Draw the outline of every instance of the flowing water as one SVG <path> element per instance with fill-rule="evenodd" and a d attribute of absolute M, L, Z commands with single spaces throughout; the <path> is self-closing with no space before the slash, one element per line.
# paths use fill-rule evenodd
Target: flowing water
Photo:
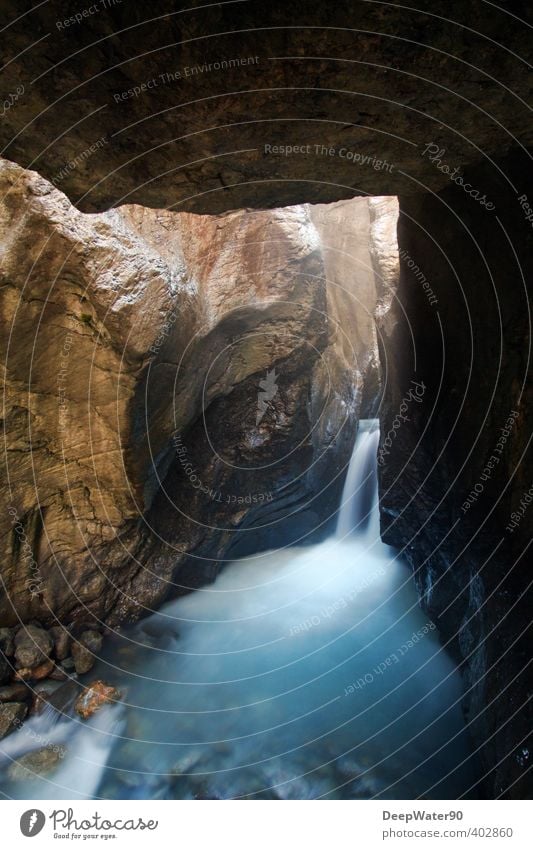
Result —
<path fill-rule="evenodd" d="M 123 690 L 124 703 L 102 709 L 87 723 L 71 717 L 57 719 L 51 712 L 35 718 L 3 742 L 1 788 L 6 795 L 17 798 L 345 798 L 455 798 L 468 793 L 477 776 L 460 708 L 461 685 L 457 670 L 439 642 L 433 625 L 419 609 L 409 569 L 380 539 L 376 478 L 377 425 L 373 420 L 361 423 L 343 494 L 336 534 L 320 545 L 274 551 L 242 559 L 225 568 L 214 584 L 175 601 L 106 645 L 105 653 L 88 679 L 100 677 Z M 66 744 L 67 754 L 57 770 L 47 778 L 12 781 L 5 771 L 12 759 L 31 747 L 32 733 Z"/>

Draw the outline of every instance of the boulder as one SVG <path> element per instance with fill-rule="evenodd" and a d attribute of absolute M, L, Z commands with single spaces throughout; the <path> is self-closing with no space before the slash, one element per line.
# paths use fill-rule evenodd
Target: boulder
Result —
<path fill-rule="evenodd" d="M 4 654 L 8 658 L 13 656 L 14 652 L 14 644 L 13 633 L 12 629 L 6 628 L 0 628 L 0 652 Z"/>
<path fill-rule="evenodd" d="M 54 669 L 55 665 L 53 659 L 48 659 L 36 667 L 27 667 L 19 669 L 15 674 L 16 680 L 23 681 L 37 681 L 42 680 L 48 677 Z"/>
<path fill-rule="evenodd" d="M 0 684 L 4 684 L 10 680 L 13 671 L 12 666 L 7 658 L 0 651 Z"/>
<path fill-rule="evenodd" d="M 40 749 L 29 752 L 16 760 L 10 765 L 7 772 L 10 779 L 14 781 L 21 781 L 30 779 L 40 776 L 47 775 L 56 769 L 66 753 L 66 748 L 61 745 L 50 745 Z"/>
<path fill-rule="evenodd" d="M 0 705 L 0 739 L 2 739 L 12 732 L 20 727 L 28 712 L 28 708 L 26 704 L 19 702 L 13 702 Z"/>
<path fill-rule="evenodd" d="M 77 674 L 83 674 L 91 670 L 103 645 L 103 637 L 99 632 L 92 630 L 87 630 L 81 634 L 78 641 L 73 643 L 72 648 L 72 654 Z"/>
<path fill-rule="evenodd" d="M 15 658 L 17 669 L 23 669 L 36 667 L 43 663 L 51 654 L 53 647 L 53 640 L 49 633 L 42 628 L 34 625 L 25 625 L 19 629 L 15 636 Z"/>
<path fill-rule="evenodd" d="M 18 702 L 31 701 L 33 695 L 31 689 L 22 683 L 11 683 L 4 686 L 0 687 L 0 704 L 8 702 Z"/>
<path fill-rule="evenodd" d="M 75 704 L 75 710 L 82 719 L 88 719 L 101 707 L 105 704 L 109 703 L 113 703 L 121 699 L 121 693 L 115 688 L 100 680 L 91 684 L 77 700 Z"/>

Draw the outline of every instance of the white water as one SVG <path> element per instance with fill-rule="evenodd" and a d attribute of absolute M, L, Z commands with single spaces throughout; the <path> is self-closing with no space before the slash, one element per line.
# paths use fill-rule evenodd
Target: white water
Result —
<path fill-rule="evenodd" d="M 228 566 L 212 585 L 173 602 L 107 646 L 106 655 L 91 674 L 108 680 L 126 692 L 125 704 L 96 716 L 90 725 L 64 718 L 58 724 L 65 733 L 68 755 L 54 776 L 25 783 L 2 782 L 5 794 L 20 798 L 74 798 L 93 795 L 116 798 L 322 798 L 455 798 L 466 792 L 475 779 L 459 705 L 461 686 L 457 672 L 419 608 L 408 569 L 379 538 L 375 462 L 378 432 L 374 422 L 362 424 L 346 481 L 336 535 L 319 545 L 275 551 L 244 559 Z M 17 743 L 27 731 L 27 726 L 6 740 L 14 757 Z"/>

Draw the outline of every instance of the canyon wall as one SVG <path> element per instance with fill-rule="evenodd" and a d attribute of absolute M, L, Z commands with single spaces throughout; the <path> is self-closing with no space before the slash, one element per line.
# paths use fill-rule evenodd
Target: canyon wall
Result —
<path fill-rule="evenodd" d="M 2 592 L 0 608 L 3 625 L 34 619 L 47 623 L 100 619 L 112 624 L 144 614 L 168 595 L 210 579 L 224 559 L 287 541 L 308 542 L 325 534 L 331 525 L 353 441 L 369 352 L 377 346 L 371 317 L 377 296 L 368 260 L 368 201 L 355 199 L 330 215 L 347 219 L 342 233 L 330 227 L 324 244 L 307 205 L 268 212 L 238 212 L 210 218 L 127 206 L 99 215 L 83 215 L 43 178 L 3 161 L 1 171 L 1 290 L 3 387 Z M 322 225 L 325 238 L 329 214 L 322 210 Z M 360 327 L 361 305 L 367 318 Z"/>
<path fill-rule="evenodd" d="M 524 153 L 465 172 L 471 191 L 478 187 L 494 206 L 490 209 L 453 182 L 438 194 L 425 193 L 401 198 L 398 233 L 401 272 L 399 289 L 389 312 L 378 322 L 382 361 L 387 370 L 381 418 L 380 466 L 383 539 L 400 548 L 412 564 L 422 604 L 439 627 L 443 642 L 453 653 L 464 673 L 466 715 L 485 769 L 488 794 L 522 798 L 528 794 L 532 723 L 529 678 L 532 602 L 530 569 L 531 517 L 527 512 L 532 480 L 531 424 L 532 418 L 531 353 L 531 297 L 533 232 L 521 199 L 533 196 L 529 157 Z"/>

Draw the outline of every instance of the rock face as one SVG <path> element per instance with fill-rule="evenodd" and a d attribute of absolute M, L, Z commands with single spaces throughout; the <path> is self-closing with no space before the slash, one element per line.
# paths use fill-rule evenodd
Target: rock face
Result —
<path fill-rule="evenodd" d="M 206 217 L 129 207 L 96 216 L 81 214 L 45 180 L 4 161 L 0 173 L 4 200 L 0 210 L 3 246 L 0 299 L 4 333 L 2 357 L 6 390 L 3 415 L 7 446 L 2 518 L 4 592 L 0 604 L 3 624 L 30 620 L 90 623 L 93 616 L 113 623 L 137 616 L 180 588 L 207 580 L 223 559 L 289 539 L 304 542 L 325 532 L 335 510 L 354 435 L 364 373 L 376 341 L 370 318 L 377 299 L 368 260 L 358 255 L 369 228 L 368 200 L 353 200 L 328 214 L 304 207 Z M 353 218 L 356 230 L 364 222 L 364 238 L 338 221 Z M 354 268 L 343 288 L 336 283 L 351 262 Z M 68 651 L 53 634 L 58 659 Z"/>
<path fill-rule="evenodd" d="M 27 0 L 5 0 L 3 11 L 9 34 L 2 70 L 3 91 L 10 100 L 0 130 L 3 154 L 27 168 L 35 168 L 63 189 L 82 210 L 101 211 L 123 202 L 209 213 L 248 207 L 279 207 L 306 201 L 325 203 L 359 194 L 404 194 L 445 186 L 447 178 L 423 153 L 429 142 L 447 150 L 450 160 L 464 166 L 504 152 L 515 140 L 533 145 L 533 129 L 528 108 L 530 82 L 524 70 L 532 60 L 528 4 L 513 0 L 503 8 L 476 0 L 454 0 L 452 15 L 447 0 L 421 0 L 414 9 L 399 5 L 337 0 L 334 4 L 262 2 L 190 3 L 183 9 L 172 0 L 158 1 L 156 14 L 143 4 L 109 2 L 79 20 L 80 4 L 75 0 L 53 0 L 39 5 Z"/>
<path fill-rule="evenodd" d="M 497 208 L 490 211 L 454 184 L 434 196 L 427 194 L 401 198 L 398 234 L 401 266 L 400 286 L 389 313 L 379 322 L 383 362 L 388 368 L 383 406 L 380 449 L 382 529 L 385 540 L 401 548 L 412 564 L 422 601 L 464 671 L 466 715 L 487 774 L 487 790 L 491 796 L 528 797 L 531 715 L 528 678 L 531 619 L 530 561 L 531 517 L 527 513 L 532 474 L 531 430 L 533 397 L 529 354 L 533 232 L 513 187 L 533 198 L 533 181 L 525 157 L 515 155 L 467 173 L 464 178 L 489 196 Z"/>

